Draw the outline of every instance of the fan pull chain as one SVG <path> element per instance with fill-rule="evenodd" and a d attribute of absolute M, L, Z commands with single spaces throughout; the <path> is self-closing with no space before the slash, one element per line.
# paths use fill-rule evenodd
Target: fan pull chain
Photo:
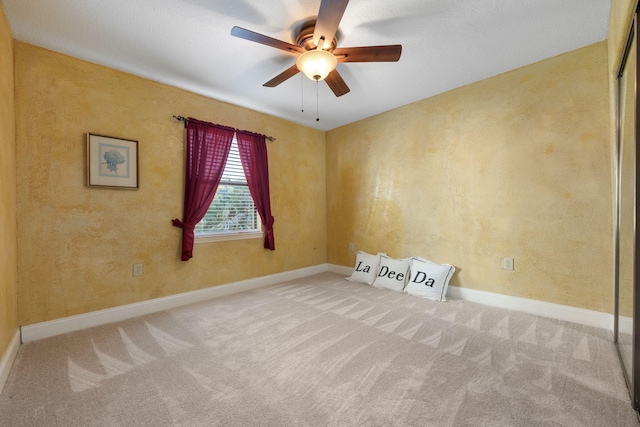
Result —
<path fill-rule="evenodd" d="M 318 123 L 319 119 L 319 100 L 318 102 L 319 96 L 319 82 L 320 81 L 316 80 L 316 120 Z"/>
<path fill-rule="evenodd" d="M 300 74 L 301 79 L 301 112 L 304 113 L 304 76 L 301 72 Z"/>

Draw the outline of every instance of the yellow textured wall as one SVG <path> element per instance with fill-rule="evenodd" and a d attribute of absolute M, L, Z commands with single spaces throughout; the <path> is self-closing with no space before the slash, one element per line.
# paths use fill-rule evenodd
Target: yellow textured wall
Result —
<path fill-rule="evenodd" d="M 442 263 L 451 263 L 458 269 L 450 284 L 459 286 L 606 312 L 612 312 L 612 231 L 606 42 L 602 42 L 327 132 L 328 262 L 352 266 L 356 257 L 349 250 L 349 241 L 365 252 L 386 252 L 395 257 L 421 256 Z M 501 269 L 502 257 L 515 257 L 515 272 Z"/>
<path fill-rule="evenodd" d="M 19 322 L 24 325 L 208 287 L 215 285 L 326 263 L 325 152 L 324 133 L 252 111 L 22 43 L 15 42 L 17 139 L 17 175 Z M 182 123 L 171 120 L 171 115 L 182 115 L 275 136 L 277 141 L 268 145 L 276 251 L 264 250 L 260 239 L 202 244 L 195 245 L 193 260 L 181 262 L 179 258 L 181 230 L 171 225 L 171 219 L 182 216 L 184 169 L 184 128 Z M 86 132 L 139 140 L 140 160 L 140 190 L 89 189 L 85 184 Z M 144 275 L 139 278 L 132 277 L 132 263 L 144 263 Z"/>
<path fill-rule="evenodd" d="M 1 5 L 0 6 L 0 359 L 18 328 L 17 316 L 16 227 L 16 167 L 15 144 L 15 126 L 13 56 L 13 37 Z"/>

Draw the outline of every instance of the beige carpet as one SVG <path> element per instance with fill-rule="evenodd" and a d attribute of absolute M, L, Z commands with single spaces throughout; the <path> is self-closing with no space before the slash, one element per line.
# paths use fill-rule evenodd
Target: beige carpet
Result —
<path fill-rule="evenodd" d="M 354 283 L 329 272 L 312 277 L 23 345 L 0 399 L 0 426 L 487 426 L 637 426 L 609 331 L 453 300 L 441 303 Z"/>

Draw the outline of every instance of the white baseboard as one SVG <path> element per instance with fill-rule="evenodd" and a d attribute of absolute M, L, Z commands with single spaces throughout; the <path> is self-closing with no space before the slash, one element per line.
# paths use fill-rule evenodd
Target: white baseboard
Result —
<path fill-rule="evenodd" d="M 112 308 L 21 327 L 22 342 L 29 342 L 66 333 L 136 317 L 192 303 L 254 289 L 328 271 L 343 275 L 347 277 L 351 275 L 353 268 L 332 264 L 319 265 L 212 287 L 204 289 Z M 570 322 L 612 330 L 613 315 L 605 313 L 562 305 L 453 286 L 449 286 L 447 296 L 458 298 L 486 305 L 514 310 Z"/>
<path fill-rule="evenodd" d="M 1 393 L 8 378 L 11 369 L 17 354 L 20 344 L 20 332 L 21 331 L 17 330 L 13 338 L 10 342 L 8 347 L 0 360 L 0 393 Z"/>
<path fill-rule="evenodd" d="M 328 271 L 338 274 L 346 275 L 344 276 L 346 277 L 350 277 L 353 272 L 354 268 L 353 267 L 349 267 L 338 265 L 332 264 L 328 264 Z"/>
<path fill-rule="evenodd" d="M 611 314 L 552 303 L 516 297 L 484 291 L 476 290 L 454 286 L 449 286 L 447 292 L 447 296 L 491 306 L 513 310 L 541 316 L 605 329 L 609 330 L 613 330 L 613 315 Z M 354 267 L 348 267 L 329 264 L 329 271 L 345 275 L 346 278 L 351 275 Z M 629 330 L 629 325 L 621 323 L 621 330 Z"/>
<path fill-rule="evenodd" d="M 633 319 L 630 317 L 619 316 L 619 323 L 618 325 L 620 333 L 624 333 L 630 335 L 634 334 L 633 333 Z"/>
<path fill-rule="evenodd" d="M 116 307 L 68 317 L 21 327 L 22 342 L 25 343 L 66 333 L 115 322 L 138 316 L 144 315 L 214 298 L 229 295 L 320 273 L 328 270 L 327 264 L 319 265 L 250 279 L 179 294 Z"/>
<path fill-rule="evenodd" d="M 613 323 L 613 315 L 606 313 L 563 305 L 523 298 L 453 286 L 448 287 L 447 295 L 456 298 L 491 306 L 509 309 L 550 318 L 611 330 Z"/>

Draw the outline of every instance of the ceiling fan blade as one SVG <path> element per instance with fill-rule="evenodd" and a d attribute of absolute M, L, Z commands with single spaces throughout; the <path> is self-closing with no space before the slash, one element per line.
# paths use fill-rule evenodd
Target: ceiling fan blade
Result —
<path fill-rule="evenodd" d="M 276 39 L 251 31 L 240 27 L 234 26 L 231 31 L 231 35 L 237 37 L 262 44 L 293 53 L 304 53 L 305 51 L 302 47 Z"/>
<path fill-rule="evenodd" d="M 385 45 L 383 46 L 371 46 L 361 47 L 339 48 L 336 49 L 332 52 L 336 58 L 338 62 L 394 62 L 398 61 L 401 55 L 402 49 L 402 45 Z"/>
<path fill-rule="evenodd" d="M 343 15 L 347 6 L 349 0 L 322 0 L 320 6 L 315 26 L 313 37 L 313 42 L 317 47 L 321 38 L 324 38 L 325 44 L 322 48 L 327 49 L 331 44 L 334 38 Z"/>
<path fill-rule="evenodd" d="M 278 75 L 269 81 L 263 84 L 264 87 L 275 87 L 295 75 L 300 71 L 295 64 L 293 66 Z"/>
<path fill-rule="evenodd" d="M 351 91 L 342 78 L 338 72 L 336 68 L 324 79 L 333 92 L 337 98 L 339 97 Z"/>

